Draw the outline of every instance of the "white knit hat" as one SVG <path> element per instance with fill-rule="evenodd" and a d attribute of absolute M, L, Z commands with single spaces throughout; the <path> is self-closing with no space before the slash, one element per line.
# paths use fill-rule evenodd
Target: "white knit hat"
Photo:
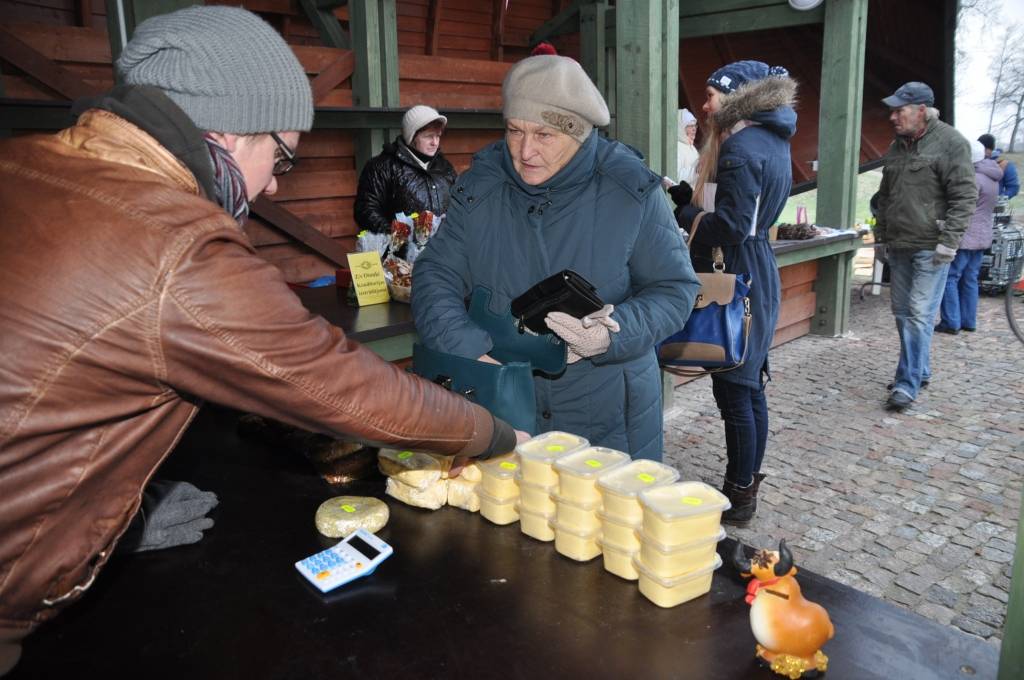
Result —
<path fill-rule="evenodd" d="M 447 124 L 447 118 L 439 113 L 436 109 L 425 105 L 417 105 L 410 108 L 404 115 L 402 121 L 402 136 L 407 145 L 411 146 L 416 133 L 429 124 L 439 120 L 443 126 Z"/>
<path fill-rule="evenodd" d="M 609 111 L 603 97 L 579 63 L 570 58 L 554 55 L 539 55 L 521 60 L 510 69 L 505 78 L 502 88 L 504 118 L 523 120 L 549 126 L 573 137 L 578 141 L 584 141 L 595 126 L 606 126 L 610 121 Z"/>
<path fill-rule="evenodd" d="M 688 143 L 688 138 L 686 132 L 686 128 L 691 125 L 697 125 L 697 119 L 688 109 L 684 108 L 678 110 L 678 117 L 677 134 L 678 140 L 683 142 Z"/>
<path fill-rule="evenodd" d="M 985 149 L 982 143 L 976 140 L 970 141 L 971 155 L 971 159 L 972 163 L 977 163 L 984 159 L 985 155 Z"/>

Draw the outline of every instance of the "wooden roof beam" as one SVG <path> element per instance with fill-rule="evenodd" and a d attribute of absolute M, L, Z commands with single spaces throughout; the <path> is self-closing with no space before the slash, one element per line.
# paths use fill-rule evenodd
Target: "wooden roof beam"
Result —
<path fill-rule="evenodd" d="M 551 38 L 570 33 L 578 32 L 580 27 L 580 7 L 586 0 L 575 0 L 571 5 L 554 17 L 546 22 L 531 35 L 529 43 L 531 47 Z"/>
<path fill-rule="evenodd" d="M 299 4 L 317 31 L 323 44 L 327 46 L 343 49 L 351 49 L 352 45 L 349 34 L 343 30 L 339 21 L 333 12 L 334 7 L 345 4 L 334 0 L 299 0 Z"/>
<path fill-rule="evenodd" d="M 346 252 L 342 245 L 337 241 L 327 236 L 285 208 L 271 200 L 264 195 L 260 195 L 252 204 L 252 211 L 272 226 L 282 231 L 340 267 L 348 268 Z"/>
<path fill-rule="evenodd" d="M 0 57 L 23 71 L 60 95 L 70 100 L 97 94 L 97 89 L 89 85 L 76 75 L 45 56 L 5 29 L 0 28 Z"/>

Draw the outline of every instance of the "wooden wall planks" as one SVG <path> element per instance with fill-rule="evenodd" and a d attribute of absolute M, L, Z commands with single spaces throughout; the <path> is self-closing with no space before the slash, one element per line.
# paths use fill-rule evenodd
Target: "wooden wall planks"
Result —
<path fill-rule="evenodd" d="M 401 106 L 425 103 L 440 109 L 498 109 L 501 105 L 501 83 L 511 63 L 529 54 L 526 41 L 531 32 L 561 9 L 550 0 L 517 0 L 511 3 L 505 21 L 502 62 L 490 61 L 494 41 L 492 33 L 494 3 L 481 0 L 443 0 L 438 21 L 438 54 L 425 56 L 427 23 L 431 0 L 397 0 Z M 358 180 L 352 133 L 345 130 L 316 130 L 304 135 L 298 149 L 301 160 L 295 171 L 282 178 L 274 200 L 351 251 L 357 229 L 352 213 Z M 91 27 L 79 27 L 75 0 L 0 0 L 0 26 L 70 73 L 84 80 L 89 89 L 99 93 L 113 85 L 110 50 L 106 34 L 105 0 L 92 0 Z M 345 51 L 321 46 L 316 31 L 295 0 L 246 0 L 245 7 L 260 14 L 286 37 L 311 80 L 339 60 Z M 334 272 L 334 265 L 255 217 L 246 229 L 261 255 L 281 268 L 289 281 L 303 281 Z M 501 130 L 448 130 L 442 142 L 442 150 L 460 173 L 467 170 L 476 151 L 501 137 Z M 4 95 L 13 98 L 57 100 L 61 96 L 6 62 L 0 68 Z M 318 100 L 318 106 L 345 107 L 352 106 L 351 77 L 345 77 Z M 345 29 L 349 18 L 346 6 L 334 11 Z M 238 5 L 237 0 L 206 0 L 206 4 Z"/>

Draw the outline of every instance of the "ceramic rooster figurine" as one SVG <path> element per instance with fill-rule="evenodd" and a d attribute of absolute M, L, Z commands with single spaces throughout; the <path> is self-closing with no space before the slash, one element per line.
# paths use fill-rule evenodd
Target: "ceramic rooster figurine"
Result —
<path fill-rule="evenodd" d="M 756 656 L 774 672 L 792 679 L 815 677 L 827 670 L 828 659 L 821 649 L 822 645 L 834 636 L 834 628 L 825 609 L 819 605 L 804 599 L 799 585 L 794 577 L 798 570 L 793 565 L 792 555 L 782 539 L 778 551 L 758 550 L 751 560 L 746 560 L 743 545 L 738 542 L 733 558 L 734 565 L 743 577 L 752 577 L 747 588 L 746 602 L 751 605 L 750 620 L 752 631 L 757 641 Z"/>

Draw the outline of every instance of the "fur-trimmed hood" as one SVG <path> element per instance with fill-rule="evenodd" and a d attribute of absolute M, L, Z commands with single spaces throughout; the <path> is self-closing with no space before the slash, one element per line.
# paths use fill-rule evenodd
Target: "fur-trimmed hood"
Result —
<path fill-rule="evenodd" d="M 796 114 L 793 108 L 796 102 L 797 82 L 790 77 L 770 77 L 745 84 L 733 93 L 720 95 L 721 107 L 713 116 L 719 130 L 728 130 L 742 120 L 750 120 L 769 128 L 785 139 L 789 139 L 796 131 Z"/>

